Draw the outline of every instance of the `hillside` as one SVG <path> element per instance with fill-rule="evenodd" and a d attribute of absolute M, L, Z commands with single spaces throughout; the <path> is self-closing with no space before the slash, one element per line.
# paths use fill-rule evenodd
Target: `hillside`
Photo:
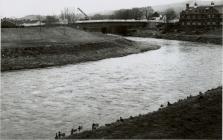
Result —
<path fill-rule="evenodd" d="M 175 10 L 178 14 L 179 13 L 186 8 L 186 3 L 189 3 L 191 7 L 192 6 L 194 5 L 194 0 L 185 0 L 185 2 L 174 3 L 165 5 L 162 5 L 152 6 L 154 10 L 159 12 L 163 12 L 167 9 L 171 8 Z M 205 6 L 210 5 L 211 1 L 204 1 L 198 0 L 196 1 L 199 7 L 200 6 Z M 223 5 L 223 1 L 217 0 L 213 1 L 215 2 L 215 5 Z"/>
<path fill-rule="evenodd" d="M 157 11 L 161 13 L 170 8 L 174 9 L 178 14 L 183 10 L 185 9 L 186 5 L 186 3 L 189 3 L 192 7 L 194 4 L 194 0 L 186 0 L 183 2 L 173 3 L 169 4 L 161 5 L 163 4 L 157 5 L 145 5 L 145 7 L 148 6 L 153 6 L 151 7 L 155 10 L 153 11 Z M 120 10 L 118 9 L 114 10 L 102 11 L 91 14 L 92 15 L 97 14 L 108 15 L 112 15 L 116 10 Z M 211 1 L 212 0 L 208 1 L 197 0 L 196 2 L 197 2 L 199 6 L 205 6 L 210 5 Z M 223 5 L 223 1 L 219 0 L 214 0 L 216 6 L 217 5 Z M 139 6 L 138 8 L 140 8 Z"/>
<path fill-rule="evenodd" d="M 39 18 L 40 16 L 42 21 L 43 20 L 47 17 L 46 16 L 40 15 L 29 15 L 25 16 L 17 19 L 20 20 L 39 20 Z"/>

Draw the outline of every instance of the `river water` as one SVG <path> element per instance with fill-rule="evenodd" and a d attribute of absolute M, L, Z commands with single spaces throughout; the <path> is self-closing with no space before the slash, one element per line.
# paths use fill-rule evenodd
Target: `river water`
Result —
<path fill-rule="evenodd" d="M 121 116 L 126 117 L 133 116 L 157 110 L 161 104 L 165 104 L 167 101 L 174 102 L 191 94 L 196 95 L 200 91 L 204 91 L 221 85 L 222 69 L 222 49 L 220 45 L 215 45 L 158 39 L 129 37 L 128 39 L 147 42 L 162 45 L 161 49 L 119 58 L 112 58 L 99 61 L 83 63 L 75 65 L 70 65 L 40 69 L 26 70 L 7 72 L 2 72 L 1 85 L 1 135 L 3 139 L 12 139 L 17 138 L 21 139 L 40 138 L 54 138 L 56 132 L 61 131 L 68 133 L 73 126 L 75 128 L 82 124 L 85 129 L 90 129 L 92 122 L 103 124 L 115 121 Z"/>

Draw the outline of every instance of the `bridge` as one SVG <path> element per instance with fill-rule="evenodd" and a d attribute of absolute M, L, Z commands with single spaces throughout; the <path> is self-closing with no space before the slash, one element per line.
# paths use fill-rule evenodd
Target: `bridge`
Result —
<path fill-rule="evenodd" d="M 109 33 L 126 34 L 129 32 L 133 32 L 137 30 L 138 29 L 156 29 L 156 26 L 162 22 L 153 21 L 149 20 L 84 20 L 82 21 L 76 21 L 72 26 L 76 27 L 74 28 L 82 29 L 88 31 L 96 32 Z"/>

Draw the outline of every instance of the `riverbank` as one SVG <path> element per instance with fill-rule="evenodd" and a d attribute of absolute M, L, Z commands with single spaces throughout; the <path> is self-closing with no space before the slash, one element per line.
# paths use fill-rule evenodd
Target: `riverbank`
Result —
<path fill-rule="evenodd" d="M 137 43 L 123 38 L 118 36 L 112 36 L 104 35 L 100 33 L 90 33 L 68 27 L 33 27 L 29 28 L 3 28 L 1 33 L 2 37 L 1 52 L 1 71 L 25 69 L 40 68 L 52 66 L 56 66 L 68 64 L 73 64 L 82 62 L 99 60 L 107 58 L 116 57 L 120 57 L 132 54 L 143 52 L 160 48 L 160 46 L 154 45 L 148 45 L 141 43 Z"/>
<path fill-rule="evenodd" d="M 140 138 L 153 139 L 200 139 L 222 139 L 222 87 L 218 87 L 218 88 L 210 90 L 204 93 L 197 96 L 191 97 L 186 98 L 188 99 L 181 100 L 166 107 L 162 107 L 157 111 L 143 115 L 127 118 L 122 121 L 118 121 L 107 125 L 108 126 L 103 126 L 98 129 L 94 131 L 85 131 L 81 133 L 72 135 L 67 137 L 67 139 L 105 139 L 109 138 L 116 139 L 136 139 Z"/>
<path fill-rule="evenodd" d="M 210 43 L 215 44 L 222 45 L 222 33 L 221 31 L 217 31 L 217 33 L 212 33 L 200 34 L 198 35 L 194 34 L 176 33 L 167 33 L 163 34 L 158 31 L 152 30 L 137 30 L 136 32 L 129 34 L 129 36 L 142 37 L 148 37 L 162 39 L 177 40 L 188 41 L 195 42 L 206 43 Z"/>

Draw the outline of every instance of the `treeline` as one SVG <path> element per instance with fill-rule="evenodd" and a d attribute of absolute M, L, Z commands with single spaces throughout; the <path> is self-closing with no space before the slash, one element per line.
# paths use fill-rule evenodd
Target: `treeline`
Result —
<path fill-rule="evenodd" d="M 158 17 L 161 15 L 165 15 L 167 20 L 171 20 L 177 17 L 177 13 L 172 9 L 168 9 L 161 13 L 159 13 L 153 10 L 154 9 L 150 6 L 147 7 L 139 8 L 126 9 L 122 9 L 114 11 L 113 14 L 108 15 L 96 14 L 90 17 L 90 19 L 94 20 L 113 19 L 125 19 L 123 20 L 132 19 L 138 20 L 145 19 L 153 19 L 154 17 Z M 71 9 L 65 8 L 58 17 L 54 16 L 47 16 L 46 19 L 46 24 L 49 24 L 53 22 L 58 22 L 59 18 L 64 20 L 65 18 L 69 24 L 71 24 L 75 22 L 77 20 L 81 19 L 81 16 L 76 13 L 74 13 L 74 9 Z"/>
<path fill-rule="evenodd" d="M 105 15 L 97 14 L 91 17 L 91 19 L 95 20 L 106 19 L 133 19 L 138 20 L 143 19 L 147 19 L 151 18 L 155 14 L 157 15 L 158 13 L 153 10 L 151 6 L 147 6 L 149 7 L 138 8 L 126 9 L 121 9 L 114 12 L 113 14 L 109 15 Z"/>
<path fill-rule="evenodd" d="M 129 19 L 133 19 L 137 20 L 146 19 L 150 20 L 151 19 L 155 19 L 155 17 L 160 17 L 161 14 L 163 19 L 164 15 L 167 21 L 177 18 L 176 17 L 180 15 L 177 13 L 172 9 L 168 9 L 160 13 L 153 10 L 154 9 L 150 6 L 147 7 L 138 8 L 126 9 L 122 9 L 114 11 L 112 14 L 108 15 L 97 14 L 90 17 L 91 20 L 95 20 L 112 19 L 122 19 L 126 20 Z M 62 10 L 60 15 L 56 15 L 40 16 L 40 15 L 36 17 L 36 20 L 21 20 L 15 19 L 17 20 L 11 19 L 7 19 L 8 21 L 12 21 L 17 24 L 30 23 L 36 22 L 45 23 L 45 25 L 62 24 L 72 24 L 76 22 L 74 21 L 81 20 L 86 20 L 86 16 L 84 19 L 83 16 L 85 15 L 75 12 L 75 8 L 64 8 L 66 9 Z"/>

